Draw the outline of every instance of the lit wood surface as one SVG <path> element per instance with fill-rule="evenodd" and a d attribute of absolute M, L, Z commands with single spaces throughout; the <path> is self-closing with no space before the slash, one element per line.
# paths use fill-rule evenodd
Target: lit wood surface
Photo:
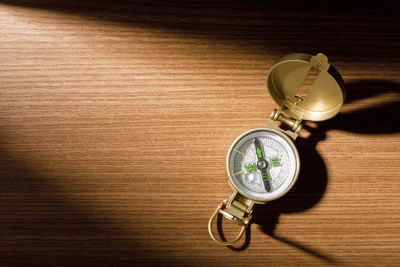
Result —
<path fill-rule="evenodd" d="M 389 3 L 372 4 L 367 1 L 361 10 L 353 13 L 351 4 L 318 7 L 317 3 L 302 7 L 299 3 L 277 6 L 256 2 L 246 5 L 214 4 L 200 1 L 185 5 L 157 2 L 128 4 L 122 1 L 2 1 L 0 8 L 0 264 L 11 265 L 99 265 L 143 264 L 156 265 L 272 266 L 310 265 L 387 266 L 400 264 L 400 125 L 398 120 L 400 99 L 399 68 L 399 19 Z M 255 207 L 254 222 L 246 242 L 233 249 L 222 247 L 211 241 L 207 231 L 208 219 L 219 203 L 230 195 L 225 168 L 225 155 L 232 141 L 245 130 L 262 126 L 276 105 L 266 91 L 265 80 L 267 71 L 279 57 L 290 52 L 325 53 L 342 75 L 347 85 L 347 101 L 341 114 L 328 121 L 309 125 L 296 142 L 301 155 L 302 169 L 298 182 L 292 191 L 282 199 Z M 224 222 L 226 236 L 233 235 L 237 229 Z"/>

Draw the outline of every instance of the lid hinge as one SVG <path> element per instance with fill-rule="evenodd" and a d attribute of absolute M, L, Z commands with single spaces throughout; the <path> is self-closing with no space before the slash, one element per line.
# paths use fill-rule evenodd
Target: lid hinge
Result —
<path fill-rule="evenodd" d="M 302 128 L 301 120 L 297 120 L 286 116 L 282 113 L 281 109 L 277 110 L 278 109 L 274 109 L 274 110 L 271 114 L 266 124 L 266 126 L 272 127 L 279 130 L 284 132 L 288 135 L 294 140 L 296 139 L 298 135 Z M 285 130 L 281 128 L 280 128 L 272 121 L 279 121 L 286 125 L 291 129 L 289 130 Z"/>

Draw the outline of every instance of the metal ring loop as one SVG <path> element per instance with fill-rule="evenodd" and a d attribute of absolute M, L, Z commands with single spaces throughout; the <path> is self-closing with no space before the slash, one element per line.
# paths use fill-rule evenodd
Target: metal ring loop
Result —
<path fill-rule="evenodd" d="M 217 208 L 211 217 L 208 224 L 208 230 L 211 237 L 216 243 L 226 246 L 231 245 L 237 242 L 243 235 L 247 227 L 247 223 L 246 223 L 241 220 L 222 210 L 222 208 L 226 205 L 227 201 L 228 200 L 224 200 Z M 242 226 L 241 230 L 236 238 L 232 241 L 226 241 L 218 240 L 214 235 L 212 232 L 212 224 L 215 218 L 218 214 L 219 213 L 223 214 L 226 218 Z"/>

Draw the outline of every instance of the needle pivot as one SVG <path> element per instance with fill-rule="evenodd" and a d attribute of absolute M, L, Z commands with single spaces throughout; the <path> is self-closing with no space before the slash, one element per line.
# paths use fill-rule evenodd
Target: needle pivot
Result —
<path fill-rule="evenodd" d="M 259 160 L 258 160 L 257 164 L 257 168 L 260 169 L 265 169 L 268 165 L 267 161 L 263 159 Z"/>

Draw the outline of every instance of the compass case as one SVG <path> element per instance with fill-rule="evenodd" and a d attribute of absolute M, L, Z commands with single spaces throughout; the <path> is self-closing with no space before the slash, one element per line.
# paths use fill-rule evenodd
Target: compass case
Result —
<path fill-rule="evenodd" d="M 328 63 L 328 59 L 325 55 L 320 53 L 315 56 L 304 54 L 296 53 L 294 54 L 289 54 L 279 59 L 271 68 L 267 76 L 267 87 L 271 96 L 274 100 L 281 108 L 282 113 L 297 120 L 323 121 L 335 116 L 340 110 L 343 104 L 345 97 L 345 88 L 343 79 L 335 68 Z"/>

